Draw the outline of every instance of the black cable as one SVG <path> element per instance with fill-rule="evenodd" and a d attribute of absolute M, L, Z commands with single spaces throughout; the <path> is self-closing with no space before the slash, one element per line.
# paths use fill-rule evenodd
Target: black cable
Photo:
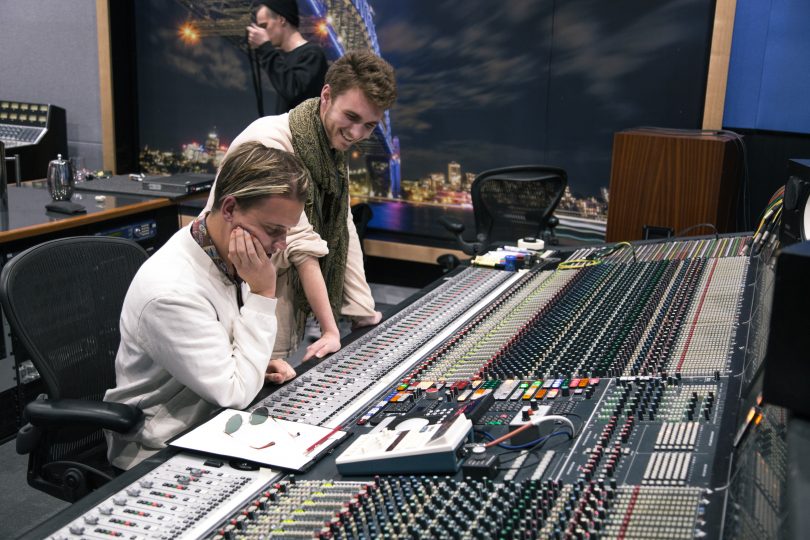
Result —
<path fill-rule="evenodd" d="M 715 240 L 719 240 L 719 234 L 717 229 L 714 224 L 710 223 L 699 223 L 701 224 L 696 224 L 686 228 L 678 232 L 675 236 L 677 238 L 682 236 L 688 232 L 701 227 L 707 227 L 711 228 L 714 232 Z"/>
<path fill-rule="evenodd" d="M 499 459 L 500 464 L 508 463 L 519 459 L 524 452 L 532 453 L 536 448 L 532 447 L 528 449 L 516 449 L 506 450 L 497 454 Z M 479 429 L 475 429 L 474 432 L 480 435 L 488 435 L 485 431 Z M 503 456 L 507 456 L 511 454 L 518 454 L 513 457 L 507 459 L 503 459 L 502 460 Z M 542 446 L 542 444 L 546 442 L 545 438 L 544 440 L 534 446 Z"/>
<path fill-rule="evenodd" d="M 254 91 L 256 101 L 258 116 L 260 118 L 264 116 L 263 95 L 261 80 L 261 70 L 257 55 L 255 50 L 249 48 L 248 52 Z"/>
<path fill-rule="evenodd" d="M 743 198 L 743 231 L 750 230 L 751 224 L 750 208 L 749 204 L 750 192 L 750 180 L 747 153 L 747 147 L 742 135 L 730 130 L 720 129 L 718 133 L 730 135 L 734 137 L 735 142 L 739 145 L 743 168 L 742 175 L 742 181 L 743 185 L 741 190 Z"/>
<path fill-rule="evenodd" d="M 577 413 L 570 412 L 568 413 L 557 413 L 563 416 L 571 416 L 576 418 L 580 421 L 580 425 L 579 430 L 575 432 L 573 438 L 578 437 L 582 432 L 584 428 L 585 424 L 585 420 Z"/>

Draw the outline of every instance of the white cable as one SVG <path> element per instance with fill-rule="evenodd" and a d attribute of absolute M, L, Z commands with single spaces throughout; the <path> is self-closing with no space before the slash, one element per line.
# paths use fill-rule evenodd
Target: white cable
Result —
<path fill-rule="evenodd" d="M 563 423 L 570 427 L 571 431 L 571 439 L 576 432 L 572 421 L 564 416 L 556 415 L 533 415 L 530 419 L 530 424 L 537 426 L 544 422 L 551 421 L 558 421 Z"/>

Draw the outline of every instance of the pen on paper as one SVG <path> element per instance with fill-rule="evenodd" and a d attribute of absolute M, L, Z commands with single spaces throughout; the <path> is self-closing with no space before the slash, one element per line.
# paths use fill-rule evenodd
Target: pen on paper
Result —
<path fill-rule="evenodd" d="M 314 443 L 308 448 L 306 449 L 305 454 L 309 454 L 311 452 L 316 448 L 324 443 L 329 439 L 336 433 L 342 429 L 342 425 L 339 425 L 334 428 L 327 434 L 323 437 Z"/>

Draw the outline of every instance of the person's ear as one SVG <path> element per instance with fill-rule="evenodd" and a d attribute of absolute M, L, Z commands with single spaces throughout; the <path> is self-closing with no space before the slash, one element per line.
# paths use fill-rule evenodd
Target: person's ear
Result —
<path fill-rule="evenodd" d="M 234 218 L 234 214 L 237 208 L 237 203 L 236 199 L 231 195 L 227 195 L 222 201 L 220 207 L 220 211 L 224 221 L 228 222 L 232 222 Z"/>
<path fill-rule="evenodd" d="M 331 88 L 329 84 L 325 84 L 322 89 L 321 94 L 321 98 L 322 102 L 327 103 L 328 103 L 331 98 Z"/>

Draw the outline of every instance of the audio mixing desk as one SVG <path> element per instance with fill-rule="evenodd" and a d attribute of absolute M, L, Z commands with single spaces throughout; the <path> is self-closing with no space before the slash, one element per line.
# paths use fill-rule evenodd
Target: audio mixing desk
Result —
<path fill-rule="evenodd" d="M 27 538 L 521 538 L 800 538 L 791 520 L 789 493 L 802 491 L 787 480 L 792 454 L 807 445 L 800 421 L 792 432 L 785 410 L 758 402 L 762 333 L 767 325 L 760 303 L 767 302 L 772 265 L 765 255 L 755 259 L 745 255 L 745 236 L 584 248 L 520 273 L 470 267 L 457 270 L 408 301 L 397 312 L 326 359 L 301 368 L 297 379 L 260 397 L 250 410 L 264 408 L 275 418 L 347 431 L 350 435 L 307 470 L 297 473 L 252 466 L 212 454 L 191 454 L 169 448 L 29 533 Z"/>

